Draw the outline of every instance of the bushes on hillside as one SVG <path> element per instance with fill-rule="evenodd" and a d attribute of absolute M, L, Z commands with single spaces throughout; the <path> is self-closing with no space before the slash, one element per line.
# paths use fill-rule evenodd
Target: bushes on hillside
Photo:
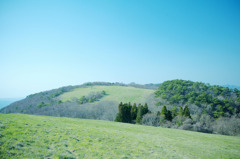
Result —
<path fill-rule="evenodd" d="M 219 134 L 229 135 L 236 136 L 240 136 L 240 119 L 234 116 L 235 117 L 228 118 L 224 117 L 220 118 L 214 122 L 213 127 L 213 132 Z"/>
<path fill-rule="evenodd" d="M 77 102 L 80 104 L 91 103 L 96 101 L 100 99 L 107 94 L 106 93 L 105 91 L 100 91 L 102 92 L 93 92 L 91 93 L 87 96 L 83 96 L 79 99 L 77 99 Z"/>

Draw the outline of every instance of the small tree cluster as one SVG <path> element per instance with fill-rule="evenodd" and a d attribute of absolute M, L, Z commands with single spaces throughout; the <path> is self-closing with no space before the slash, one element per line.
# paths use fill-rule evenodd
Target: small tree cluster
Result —
<path fill-rule="evenodd" d="M 138 105 L 138 109 L 136 119 L 136 123 L 141 124 L 142 118 L 143 116 L 149 112 L 149 110 L 147 105 L 145 102 L 144 106 L 140 104 Z"/>
<path fill-rule="evenodd" d="M 163 118 L 169 121 L 173 120 L 172 119 L 172 113 L 169 109 L 168 111 L 165 105 L 164 105 L 160 114 L 161 115 L 165 117 Z M 159 116 L 159 113 L 158 114 Z"/>
<path fill-rule="evenodd" d="M 101 92 L 93 92 L 91 93 L 87 96 L 82 96 L 78 101 L 79 104 L 91 103 L 96 101 L 100 99 L 107 94 L 106 93 L 104 90 Z"/>
<path fill-rule="evenodd" d="M 119 112 L 118 113 L 116 117 L 115 121 L 119 122 L 130 123 L 135 123 L 135 122 L 140 124 L 142 119 L 143 115 L 147 114 L 149 111 L 146 102 L 144 106 L 140 104 L 137 107 L 135 102 L 132 106 L 131 103 L 124 103 L 124 105 L 121 101 L 118 107 Z"/>
<path fill-rule="evenodd" d="M 48 104 L 44 104 L 46 103 L 42 102 L 36 106 L 39 108 L 40 108 L 50 105 Z M 16 106 L 15 108 L 17 108 Z"/>
<path fill-rule="evenodd" d="M 179 110 L 177 113 L 177 108 L 175 107 L 172 108 L 172 110 L 167 110 L 166 106 L 164 105 L 161 111 L 162 112 L 158 112 L 158 115 L 160 115 L 164 116 L 164 119 L 170 121 L 177 116 L 181 116 L 180 117 L 182 116 L 187 117 L 191 119 L 191 117 L 189 109 L 187 105 L 186 105 L 183 110 L 182 106 L 180 106 Z"/>

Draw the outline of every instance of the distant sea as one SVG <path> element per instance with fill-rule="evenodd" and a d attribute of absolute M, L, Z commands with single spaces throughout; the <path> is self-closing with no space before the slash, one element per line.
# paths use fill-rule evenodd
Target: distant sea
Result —
<path fill-rule="evenodd" d="M 24 98 L 0 98 L 0 109 L 16 101 L 23 99 Z"/>

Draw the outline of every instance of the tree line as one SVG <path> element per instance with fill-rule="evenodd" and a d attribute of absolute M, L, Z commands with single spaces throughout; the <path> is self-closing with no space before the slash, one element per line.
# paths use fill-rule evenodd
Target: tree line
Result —
<path fill-rule="evenodd" d="M 132 106 L 130 102 L 128 103 L 124 103 L 124 105 L 121 101 L 118 106 L 118 111 L 117 115 L 115 119 L 116 122 L 131 123 L 135 123 L 140 124 L 142 123 L 142 119 L 145 114 L 151 114 L 151 112 L 148 108 L 148 106 L 146 102 L 144 105 L 140 104 L 136 105 L 136 103 L 135 102 Z M 172 119 L 176 117 L 177 116 L 183 116 L 191 119 L 191 117 L 189 109 L 187 105 L 184 108 L 180 107 L 179 111 L 178 112 L 176 106 L 175 108 L 174 106 L 172 110 L 167 110 L 166 106 L 164 105 L 162 108 L 162 110 L 157 112 L 157 116 L 163 116 L 165 120 L 172 121 Z"/>
<path fill-rule="evenodd" d="M 130 102 L 128 103 L 124 103 L 124 105 L 121 101 L 118 106 L 118 111 L 117 115 L 115 119 L 116 122 L 132 123 L 136 123 L 140 124 L 142 120 L 142 118 L 145 114 L 150 113 L 147 103 L 143 104 L 145 105 L 140 104 L 136 105 L 136 103 L 135 102 L 132 106 Z"/>

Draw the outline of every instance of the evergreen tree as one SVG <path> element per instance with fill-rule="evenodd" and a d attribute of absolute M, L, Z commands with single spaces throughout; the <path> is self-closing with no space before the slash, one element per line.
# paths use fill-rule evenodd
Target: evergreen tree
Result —
<path fill-rule="evenodd" d="M 137 114 L 137 108 L 136 103 L 134 103 L 131 109 L 131 116 L 132 120 L 136 120 Z"/>
<path fill-rule="evenodd" d="M 167 110 L 167 113 L 165 117 L 166 117 L 166 120 L 172 121 L 173 117 L 172 118 L 172 114 L 170 110 Z"/>
<path fill-rule="evenodd" d="M 131 104 L 129 103 L 125 103 L 124 105 L 123 103 L 122 116 L 122 122 L 129 123 L 131 122 L 131 112 L 130 114 L 131 110 Z"/>
<path fill-rule="evenodd" d="M 131 109 L 132 107 L 130 103 L 124 103 L 124 105 L 121 101 L 118 107 L 119 109 L 119 111 L 115 120 L 115 121 L 120 122 L 131 123 L 132 120 L 131 115 Z"/>
<path fill-rule="evenodd" d="M 163 107 L 160 115 L 165 115 L 166 117 L 167 113 L 167 109 L 165 105 Z"/>
<path fill-rule="evenodd" d="M 187 104 L 184 108 L 184 116 L 191 118 L 190 112 L 188 107 Z"/>
<path fill-rule="evenodd" d="M 174 118 L 178 115 L 177 111 L 177 107 L 175 106 L 174 106 L 171 111 L 172 117 L 173 118 Z"/>
<path fill-rule="evenodd" d="M 118 107 L 119 109 L 119 111 L 115 120 L 116 121 L 121 122 L 130 123 L 133 121 L 131 120 L 136 120 L 137 123 L 141 123 L 141 122 L 143 115 L 144 115 L 149 112 L 147 104 L 146 103 L 143 107 L 140 103 L 137 108 L 135 102 L 133 106 L 132 106 L 130 102 L 128 103 L 124 103 L 124 104 L 121 102 Z"/>
<path fill-rule="evenodd" d="M 142 116 L 148 113 L 149 112 L 148 107 L 146 102 L 143 107 Z"/>
<path fill-rule="evenodd" d="M 126 109 L 125 113 L 126 119 L 126 123 L 131 123 L 132 122 L 131 111 L 132 106 L 130 102 L 127 104 L 126 102 Z"/>
<path fill-rule="evenodd" d="M 179 116 L 183 116 L 184 114 L 182 106 L 181 105 L 178 113 Z"/>
<path fill-rule="evenodd" d="M 170 110 L 167 110 L 166 106 L 164 105 L 160 114 L 161 115 L 165 116 L 164 117 L 164 119 L 171 121 L 172 119 L 172 114 Z"/>
<path fill-rule="evenodd" d="M 114 121 L 117 122 L 121 122 L 120 119 L 119 113 L 117 113 L 117 115 Z"/>
<path fill-rule="evenodd" d="M 140 103 L 138 106 L 138 110 L 136 119 L 136 123 L 141 124 L 142 116 L 142 111 L 143 107 Z"/>
<path fill-rule="evenodd" d="M 121 101 L 118 107 L 119 112 L 118 113 L 116 117 L 115 121 L 119 122 L 123 122 L 123 104 Z"/>

